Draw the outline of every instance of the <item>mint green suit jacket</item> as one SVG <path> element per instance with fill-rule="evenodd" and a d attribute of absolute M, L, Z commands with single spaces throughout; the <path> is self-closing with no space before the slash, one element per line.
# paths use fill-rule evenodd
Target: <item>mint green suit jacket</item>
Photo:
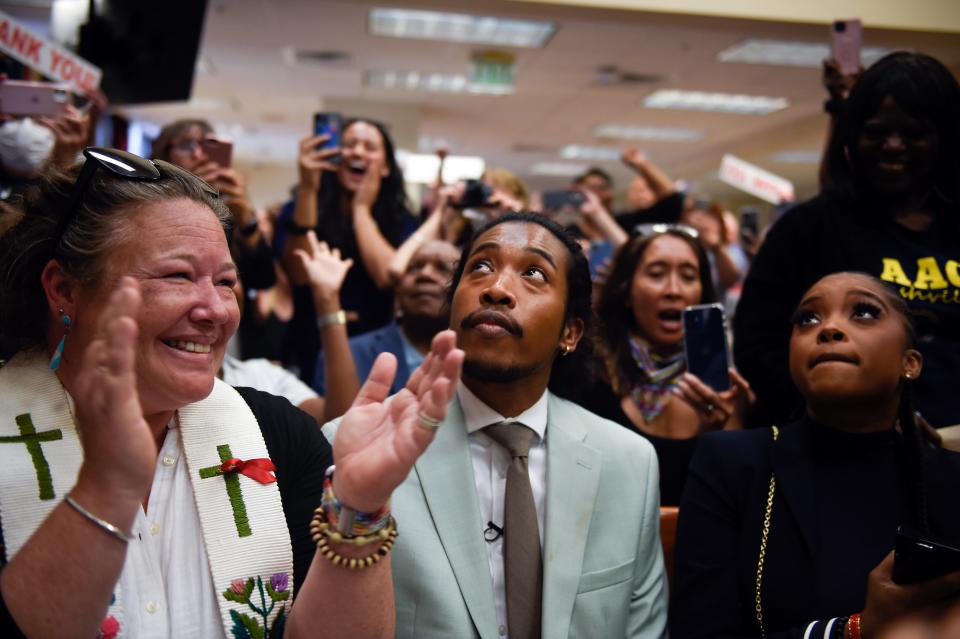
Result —
<path fill-rule="evenodd" d="M 551 394 L 546 412 L 547 486 L 543 558 L 542 634 L 547 639 L 570 637 L 614 639 L 620 637 L 657 639 L 666 635 L 667 589 L 660 538 L 659 491 L 657 459 L 652 446 L 639 435 Z M 392 555 L 398 639 L 500 639 L 483 529 L 465 423 L 459 399 L 453 398 L 435 439 L 394 494 L 391 503 L 400 533 Z M 323 427 L 332 442 L 336 422 Z"/>
<path fill-rule="evenodd" d="M 667 588 L 659 534 L 658 459 L 647 440 L 566 400 L 550 395 L 545 439 L 547 452 L 542 619 L 543 638 L 659 638 L 666 634 Z M 392 497 L 392 508 L 400 529 L 392 560 L 397 612 L 397 638 L 474 638 L 499 639 L 492 584 L 478 499 L 463 412 L 455 396 L 436 438 Z"/>

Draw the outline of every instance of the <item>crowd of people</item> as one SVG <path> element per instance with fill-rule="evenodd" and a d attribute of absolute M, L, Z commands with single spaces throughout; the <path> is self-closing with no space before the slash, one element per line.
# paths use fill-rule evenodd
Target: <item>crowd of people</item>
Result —
<path fill-rule="evenodd" d="M 942 448 L 937 429 L 960 421 L 960 126 L 960 84 L 944 65 L 923 53 L 889 53 L 831 93 L 819 195 L 787 210 L 763 232 L 739 228 L 737 216 L 704 194 L 686 193 L 639 149 L 626 149 L 628 210 L 616 211 L 612 176 L 596 167 L 575 178 L 561 198 L 532 192 L 507 169 L 490 167 L 475 181 L 431 185 L 418 212 L 409 201 L 387 125 L 364 118 L 345 120 L 336 148 L 321 134 L 299 141 L 297 182 L 289 200 L 259 211 L 247 194 L 247 177 L 208 156 L 209 123 L 184 119 L 163 127 L 147 159 L 116 149 L 86 147 L 92 117 L 75 110 L 37 122 L 3 116 L 0 146 L 0 635 L 14 637 L 594 637 L 808 637 L 867 639 L 893 636 L 909 623 L 933 633 L 960 603 L 960 574 L 948 562 L 914 580 L 894 545 L 912 541 L 960 554 L 960 455 Z M 717 387 L 687 368 L 684 309 L 714 304 L 730 318 L 728 387 Z M 661 551 L 660 507 L 680 507 L 674 556 Z"/>

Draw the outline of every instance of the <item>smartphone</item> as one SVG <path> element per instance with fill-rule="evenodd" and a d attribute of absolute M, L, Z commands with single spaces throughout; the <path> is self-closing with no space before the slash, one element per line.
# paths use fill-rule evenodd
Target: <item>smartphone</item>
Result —
<path fill-rule="evenodd" d="M 557 190 L 555 191 L 544 191 L 541 196 L 543 214 L 551 219 L 562 227 L 568 227 L 576 224 L 581 216 L 580 206 L 587 200 L 582 192 L 574 190 Z"/>
<path fill-rule="evenodd" d="M 550 191 L 544 191 L 541 195 L 542 203 L 542 207 L 545 213 L 561 211 L 565 209 L 574 209 L 579 210 L 580 206 L 586 201 L 586 197 L 582 192 L 574 190 L 552 190 Z"/>
<path fill-rule="evenodd" d="M 233 146 L 232 142 L 226 139 L 211 137 L 205 138 L 202 142 L 203 148 L 208 158 L 222 168 L 230 168 L 232 160 L 232 150 Z"/>
<path fill-rule="evenodd" d="M 750 207 L 743 207 L 740 212 L 740 238 L 742 243 L 746 236 L 749 242 L 749 238 L 756 239 L 759 235 L 759 212 L 756 208 Z"/>
<path fill-rule="evenodd" d="M 591 241 L 588 263 L 591 277 L 595 282 L 602 280 L 601 268 L 608 264 L 613 257 L 614 249 L 613 243 L 608 239 Z"/>
<path fill-rule="evenodd" d="M 683 339 L 687 368 L 689 372 L 697 376 L 702 382 L 718 392 L 728 390 L 731 385 L 729 375 L 729 351 L 726 334 L 726 323 L 723 308 L 720 304 L 693 305 L 684 309 L 682 314 L 684 335 Z"/>
<path fill-rule="evenodd" d="M 489 206 L 489 201 L 494 192 L 493 187 L 479 180 L 473 179 L 463 180 L 464 186 L 463 194 L 457 202 L 452 203 L 453 208 L 468 209 L 472 209 L 480 207 Z"/>
<path fill-rule="evenodd" d="M 334 112 L 319 112 L 314 115 L 314 135 L 328 135 L 330 139 L 318 146 L 318 150 L 339 147 L 341 143 L 342 121 L 342 117 L 340 113 Z M 334 163 L 340 162 L 340 154 L 336 154 L 327 160 Z"/>
<path fill-rule="evenodd" d="M 858 19 L 834 21 L 831 28 L 832 42 L 832 57 L 838 62 L 840 69 L 844 74 L 851 75 L 859 73 L 861 65 L 860 55 L 862 43 L 862 22 Z"/>
<path fill-rule="evenodd" d="M 72 103 L 72 95 L 68 85 L 44 82 L 12 80 L 5 80 L 0 83 L 0 113 L 8 115 L 21 116 L 40 116 L 55 117 L 63 115 L 66 111 L 68 105 Z"/>
<path fill-rule="evenodd" d="M 960 548 L 948 544 L 941 541 L 921 536 L 909 529 L 902 527 L 896 533 L 894 563 L 892 574 L 893 581 L 898 584 L 912 584 L 936 578 L 960 570 Z"/>

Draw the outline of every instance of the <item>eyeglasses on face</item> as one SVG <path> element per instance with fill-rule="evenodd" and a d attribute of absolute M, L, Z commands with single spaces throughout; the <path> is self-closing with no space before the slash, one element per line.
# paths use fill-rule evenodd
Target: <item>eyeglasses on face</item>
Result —
<path fill-rule="evenodd" d="M 142 181 L 157 181 L 163 178 L 164 174 L 177 173 L 188 175 L 199 182 L 204 190 L 213 197 L 219 197 L 219 192 L 202 179 L 178 167 L 159 160 L 149 160 L 123 150 L 97 147 L 88 147 L 83 152 L 85 159 L 84 165 L 74 185 L 57 229 L 55 247 L 59 247 L 65 232 L 76 215 L 94 175 L 98 169 L 105 169 L 118 178 Z M 163 174 L 159 169 L 163 167 Z"/>

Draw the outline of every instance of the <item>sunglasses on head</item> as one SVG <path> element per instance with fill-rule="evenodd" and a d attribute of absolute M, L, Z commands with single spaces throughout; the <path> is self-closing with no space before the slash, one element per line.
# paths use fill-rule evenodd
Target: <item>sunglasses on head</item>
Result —
<path fill-rule="evenodd" d="M 73 187 L 57 230 L 55 247 L 59 247 L 65 232 L 75 216 L 89 187 L 91 180 L 98 169 L 105 169 L 115 176 L 126 179 L 142 181 L 157 181 L 163 178 L 165 174 L 176 173 L 188 175 L 199 182 L 206 193 L 214 197 L 219 197 L 218 191 L 205 181 L 181 168 L 160 160 L 149 160 L 128 152 L 116 149 L 93 147 L 84 149 L 83 154 L 86 159 L 83 167 Z M 159 169 L 163 167 L 164 173 Z"/>
<path fill-rule="evenodd" d="M 649 223 L 634 225 L 633 232 L 634 236 L 646 237 L 664 234 L 672 231 L 686 235 L 695 240 L 699 239 L 699 232 L 693 227 L 685 224 Z"/>

